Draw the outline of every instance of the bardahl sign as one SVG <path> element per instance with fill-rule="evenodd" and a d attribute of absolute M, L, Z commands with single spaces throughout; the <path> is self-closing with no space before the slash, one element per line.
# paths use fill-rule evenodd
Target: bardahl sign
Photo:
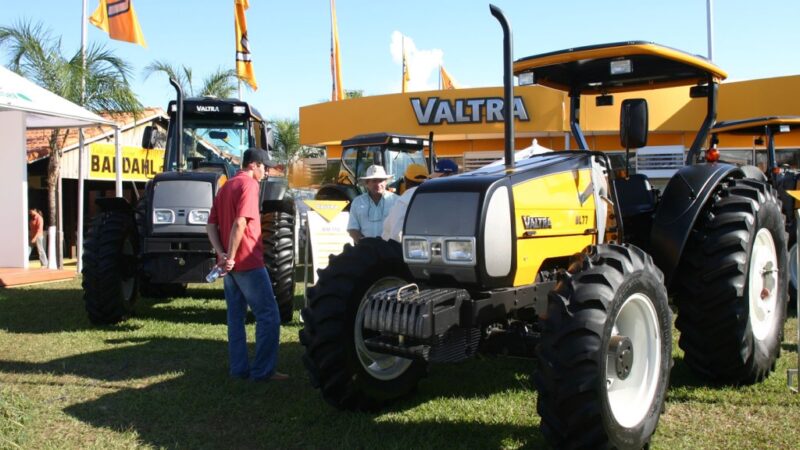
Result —
<path fill-rule="evenodd" d="M 435 97 L 430 97 L 426 99 L 418 98 L 411 98 L 410 101 L 417 120 L 420 125 L 437 125 L 445 123 L 452 124 L 465 124 L 503 122 L 503 115 L 504 99 L 499 97 L 469 98 L 452 100 Z M 529 121 L 530 119 L 522 97 L 514 97 L 513 117 L 521 121 Z"/>

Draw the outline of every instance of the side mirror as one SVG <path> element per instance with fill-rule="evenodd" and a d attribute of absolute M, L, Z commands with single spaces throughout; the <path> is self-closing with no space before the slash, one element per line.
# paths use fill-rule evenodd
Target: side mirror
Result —
<path fill-rule="evenodd" d="M 141 146 L 145 149 L 153 149 L 155 146 L 156 135 L 156 131 L 153 126 L 147 125 L 143 131 L 142 142 Z"/>
<path fill-rule="evenodd" d="M 622 102 L 620 113 L 620 132 L 621 146 L 626 149 L 635 148 L 641 148 L 647 146 L 648 128 L 648 114 L 647 103 L 645 99 L 627 99 Z"/>
<path fill-rule="evenodd" d="M 273 128 L 271 126 L 267 126 L 264 130 L 264 134 L 262 134 L 264 142 L 261 143 L 264 149 L 270 152 L 274 151 L 275 147 L 274 136 Z"/>

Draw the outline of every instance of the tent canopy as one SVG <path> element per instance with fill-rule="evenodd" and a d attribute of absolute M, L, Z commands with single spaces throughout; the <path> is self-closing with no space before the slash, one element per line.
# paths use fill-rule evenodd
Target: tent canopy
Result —
<path fill-rule="evenodd" d="M 113 121 L 105 119 L 41 87 L 4 67 L 0 65 L 0 111 L 9 110 L 17 110 L 26 112 L 26 125 L 28 129 L 45 128 L 71 128 L 91 126 L 96 124 L 115 125 Z"/>

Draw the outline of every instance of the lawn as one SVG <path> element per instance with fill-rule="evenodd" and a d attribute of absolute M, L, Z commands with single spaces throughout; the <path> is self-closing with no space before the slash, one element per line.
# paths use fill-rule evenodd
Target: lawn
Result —
<path fill-rule="evenodd" d="M 522 359 L 482 357 L 461 364 L 434 366 L 414 397 L 400 402 L 380 414 L 346 413 L 331 408 L 310 385 L 300 359 L 303 349 L 298 340 L 299 322 L 282 327 L 279 369 L 292 375 L 289 382 L 256 384 L 227 377 L 225 310 L 220 284 L 190 286 L 189 297 L 163 302 L 140 298 L 137 317 L 115 327 L 92 327 L 84 314 L 79 283 L 75 281 L 29 287 L 0 290 L 0 448 L 316 448 L 536 448 L 544 446 L 530 379 L 533 362 Z M 653 440 L 653 448 L 792 448 L 800 441 L 800 395 L 790 393 L 786 386 L 786 369 L 796 365 L 797 319 L 792 316 L 786 326 L 786 341 L 775 372 L 765 383 L 747 388 L 708 387 L 688 370 L 676 348 L 667 406 Z M 247 329 L 252 341 L 252 323 Z"/>

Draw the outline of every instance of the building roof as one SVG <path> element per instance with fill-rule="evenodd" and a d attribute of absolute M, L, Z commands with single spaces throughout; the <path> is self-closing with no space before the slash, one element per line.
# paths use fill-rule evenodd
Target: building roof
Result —
<path fill-rule="evenodd" d="M 157 107 L 144 108 L 138 119 L 134 120 L 133 114 L 129 113 L 112 114 L 108 113 L 99 113 L 101 117 L 112 120 L 119 126 L 121 131 L 155 120 L 166 120 L 167 116 L 161 107 Z M 27 162 L 31 163 L 49 157 L 49 142 L 53 129 L 28 129 L 27 134 Z M 84 128 L 84 139 L 87 144 L 109 136 L 113 136 L 114 128 L 110 126 L 94 126 Z M 60 139 L 64 139 L 64 133 L 67 133 L 62 149 L 68 151 L 78 146 L 78 129 L 61 129 L 60 134 Z"/>

